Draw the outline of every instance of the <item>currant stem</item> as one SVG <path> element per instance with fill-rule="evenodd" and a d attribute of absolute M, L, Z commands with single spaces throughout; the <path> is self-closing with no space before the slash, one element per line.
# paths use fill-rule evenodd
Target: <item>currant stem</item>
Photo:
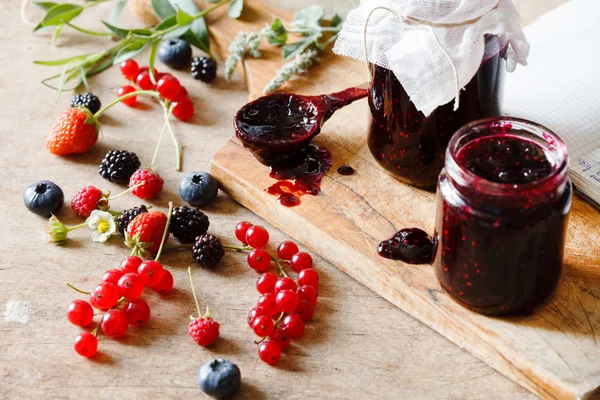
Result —
<path fill-rule="evenodd" d="M 192 277 L 192 272 L 191 267 L 188 267 L 188 273 L 191 287 L 195 303 L 199 318 L 202 315 L 197 298 L 193 282 Z"/>
<path fill-rule="evenodd" d="M 114 196 L 106 198 L 106 201 L 111 201 L 126 194 L 139 187 L 145 185 L 145 181 L 143 181 L 138 184 L 132 187 L 131 187 L 124 191 Z"/>
<path fill-rule="evenodd" d="M 121 102 L 122 101 L 135 96 L 142 95 L 147 95 L 156 98 L 160 100 L 160 95 L 156 91 L 150 90 L 138 90 L 140 91 L 135 91 L 124 95 L 114 100 L 110 103 L 101 109 L 93 115 L 94 119 L 98 118 L 106 111 L 113 106 Z"/>
<path fill-rule="evenodd" d="M 181 148 L 177 138 L 172 128 L 170 121 L 170 117 L 173 110 L 173 106 L 169 107 L 168 102 L 163 102 L 163 106 L 165 114 L 165 123 L 170 134 L 176 150 L 176 171 L 181 171 Z"/>
<path fill-rule="evenodd" d="M 91 293 L 92 292 L 87 292 L 77 288 L 69 283 L 66 283 L 67 286 L 79 293 L 86 295 L 90 295 Z"/>
<path fill-rule="evenodd" d="M 163 251 L 164 245 L 166 243 L 168 235 L 173 208 L 173 204 L 174 203 L 170 202 L 168 203 L 169 207 L 166 225 L 163 232 L 163 236 L 162 237 L 160 246 L 156 255 L 155 260 L 156 261 L 158 262 Z"/>
<path fill-rule="evenodd" d="M 278 318 L 274 324 L 275 329 L 277 329 L 278 324 L 282 321 L 283 318 L 285 313 L 283 312 L 281 312 Z"/>
<path fill-rule="evenodd" d="M 152 168 L 156 160 L 164 134 L 167 128 L 167 122 L 165 119 L 165 122 L 161 131 L 155 150 L 151 163 L 148 168 L 148 170 Z"/>
<path fill-rule="evenodd" d="M 100 326 L 100 324 L 98 324 L 94 330 L 93 329 L 91 333 L 94 337 L 98 337 L 97 336 Z"/>
<path fill-rule="evenodd" d="M 226 249 L 234 250 L 238 252 L 248 251 L 253 249 L 253 247 L 249 246 L 243 246 L 227 245 L 223 245 L 223 248 Z"/>
<path fill-rule="evenodd" d="M 279 270 L 279 273 L 284 277 L 288 277 L 287 273 L 286 273 L 281 264 L 282 261 L 284 261 L 284 260 L 280 260 L 276 258 L 271 256 L 271 260 L 276 263 L 277 266 Z"/>

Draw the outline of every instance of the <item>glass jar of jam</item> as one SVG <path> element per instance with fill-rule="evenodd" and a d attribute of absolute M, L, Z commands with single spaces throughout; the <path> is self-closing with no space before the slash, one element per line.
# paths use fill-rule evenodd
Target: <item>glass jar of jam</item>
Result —
<path fill-rule="evenodd" d="M 444 165 L 445 150 L 451 137 L 461 126 L 478 119 L 500 115 L 500 106 L 502 99 L 503 79 L 506 68 L 506 44 L 499 36 L 486 35 L 485 50 L 482 62 L 476 74 L 460 93 L 460 107 L 454 111 L 454 100 L 437 108 L 427 117 L 417 109 L 392 71 L 376 65 L 371 65 L 372 75 L 369 97 L 369 101 L 372 117 L 368 141 L 369 148 L 376 161 L 400 180 L 417 187 L 430 188 L 435 186 L 439 174 Z"/>
<path fill-rule="evenodd" d="M 439 176 L 433 263 L 436 275 L 442 287 L 460 304 L 475 311 L 488 315 L 528 313 L 545 300 L 555 288 L 561 274 L 566 231 L 572 196 L 572 186 L 568 174 L 568 159 L 566 147 L 560 138 L 546 128 L 527 121 L 504 117 L 476 121 L 461 128 L 451 139 L 446 153 L 445 168 Z"/>

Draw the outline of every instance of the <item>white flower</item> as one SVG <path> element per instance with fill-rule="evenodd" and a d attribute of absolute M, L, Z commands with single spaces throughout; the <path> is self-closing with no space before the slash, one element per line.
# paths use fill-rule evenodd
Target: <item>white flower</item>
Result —
<path fill-rule="evenodd" d="M 88 227 L 94 231 L 91 236 L 93 241 L 98 242 L 106 242 L 111 235 L 116 231 L 116 224 L 113 215 L 108 212 L 99 210 L 94 210 L 91 214 L 86 221 Z"/>

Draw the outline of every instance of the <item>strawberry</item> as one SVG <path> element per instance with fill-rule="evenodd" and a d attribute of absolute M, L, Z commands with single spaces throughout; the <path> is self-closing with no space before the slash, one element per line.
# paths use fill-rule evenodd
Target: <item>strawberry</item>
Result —
<path fill-rule="evenodd" d="M 136 217 L 128 224 L 126 232 L 126 245 L 135 251 L 133 255 L 142 255 L 148 258 L 150 254 L 155 255 L 159 249 L 167 222 L 167 215 L 160 211 L 151 211 L 149 212 L 140 214 Z"/>
<path fill-rule="evenodd" d="M 51 154 L 60 155 L 79 154 L 87 152 L 94 146 L 98 138 L 99 124 L 89 110 L 82 108 L 71 107 L 61 113 L 50 134 L 46 140 L 46 147 Z"/>

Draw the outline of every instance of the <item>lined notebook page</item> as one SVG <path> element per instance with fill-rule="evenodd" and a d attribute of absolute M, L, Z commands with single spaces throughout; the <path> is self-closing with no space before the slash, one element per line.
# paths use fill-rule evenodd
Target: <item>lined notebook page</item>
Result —
<path fill-rule="evenodd" d="M 504 110 L 505 114 L 531 120 L 547 127 L 560 136 L 567 143 L 570 159 L 571 177 L 578 191 L 593 201 L 597 207 L 600 202 L 600 0 L 571 0 L 565 4 L 543 16 L 525 28 L 525 33 L 531 45 L 531 51 L 527 67 L 518 66 L 515 72 L 507 74 Z"/>

